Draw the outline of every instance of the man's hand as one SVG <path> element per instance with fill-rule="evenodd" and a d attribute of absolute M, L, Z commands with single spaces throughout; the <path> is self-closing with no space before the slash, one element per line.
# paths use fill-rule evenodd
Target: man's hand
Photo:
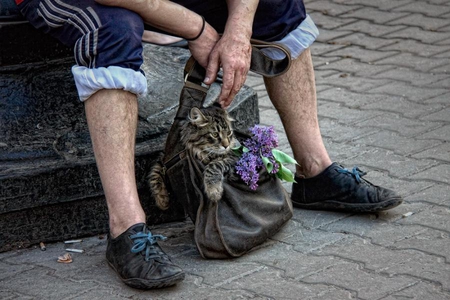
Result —
<path fill-rule="evenodd" d="M 205 84 L 211 84 L 215 80 L 220 67 L 223 69 L 223 82 L 221 92 L 219 96 L 219 102 L 223 108 L 227 108 L 230 104 L 245 82 L 248 71 L 249 71 L 251 55 L 251 46 L 249 38 L 239 33 L 236 33 L 232 35 L 225 33 L 215 46 L 210 54 L 206 73 Z"/>

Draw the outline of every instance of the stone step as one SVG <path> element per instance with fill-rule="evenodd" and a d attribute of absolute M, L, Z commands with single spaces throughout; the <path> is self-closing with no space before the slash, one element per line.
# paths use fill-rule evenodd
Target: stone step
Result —
<path fill-rule="evenodd" d="M 90 142 L 83 106 L 78 100 L 70 69 L 73 63 L 72 58 L 60 58 L 32 63 L 9 65 L 0 65 L 0 229 L 0 251 L 29 246 L 43 241 L 50 242 L 103 233 L 108 231 L 108 218 L 106 205 Z M 183 67 L 190 55 L 187 49 L 163 47 L 148 44 L 144 46 L 144 62 L 143 69 L 146 74 L 149 86 L 149 94 L 139 99 L 139 121 L 136 145 L 136 175 L 140 198 L 150 225 L 186 219 L 181 205 L 172 204 L 170 210 L 162 211 L 157 208 L 147 186 L 146 179 L 149 170 L 163 148 L 164 142 L 178 106 L 179 94 L 183 85 Z M 235 128 L 245 130 L 259 121 L 257 94 L 250 88 L 244 87 L 228 111 L 236 119 Z M 206 102 L 213 102 L 220 90 L 219 84 L 212 84 Z"/>

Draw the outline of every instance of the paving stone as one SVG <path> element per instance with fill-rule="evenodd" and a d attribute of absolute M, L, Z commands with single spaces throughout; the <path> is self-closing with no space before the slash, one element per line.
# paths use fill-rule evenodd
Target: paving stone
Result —
<path fill-rule="evenodd" d="M 406 83 L 400 82 L 394 82 L 390 81 L 392 82 L 385 85 L 372 88 L 368 93 L 373 93 L 393 95 L 405 97 L 412 101 L 424 101 L 431 98 L 438 96 L 447 92 L 445 89 L 438 89 L 434 88 L 434 89 L 422 87 L 417 87 Z M 387 80 L 383 79 L 385 81 Z"/>
<path fill-rule="evenodd" d="M 446 105 L 448 104 L 448 100 L 450 96 L 450 93 L 446 93 L 439 95 L 435 97 L 429 98 L 424 101 L 424 103 L 431 104 L 439 103 L 442 104 Z"/>
<path fill-rule="evenodd" d="M 124 293 L 116 289 L 109 287 L 97 286 L 94 288 L 83 292 L 66 299 L 77 299 L 84 300 L 99 299 L 97 300 L 104 299 L 108 299 L 114 300 L 119 299 L 117 300 L 129 299 L 129 296 L 125 295 L 124 294 Z M 157 298 L 150 297 L 146 299 L 155 299 Z"/>
<path fill-rule="evenodd" d="M 407 218 L 404 218 L 398 221 L 399 224 L 415 225 L 419 225 L 431 228 L 436 230 L 440 230 L 449 233 L 450 231 L 446 229 L 450 215 L 450 210 L 447 204 L 443 206 L 435 206 L 427 210 L 422 211 L 411 216 Z"/>
<path fill-rule="evenodd" d="M 444 232 L 427 228 L 423 230 L 412 236 L 407 237 L 394 242 L 391 246 L 400 249 L 411 249 L 435 255 L 438 257 L 444 257 L 448 261 L 450 257 L 450 240 L 449 233 Z"/>
<path fill-rule="evenodd" d="M 330 102 L 320 104 L 318 108 L 318 112 L 320 117 L 332 118 L 344 124 L 350 125 L 367 119 L 371 119 L 381 114 L 380 112 L 368 112 L 364 111 L 364 112 L 360 110 L 350 109 L 338 103 Z"/>
<path fill-rule="evenodd" d="M 19 264 L 10 264 L 3 262 L 0 261 L 0 281 L 12 277 L 25 271 L 33 269 L 33 265 Z"/>
<path fill-rule="evenodd" d="M 348 299 L 352 294 L 347 290 L 325 284 L 315 284 L 313 285 L 307 284 L 286 278 L 284 278 L 284 272 L 280 270 L 272 269 L 266 267 L 264 270 L 250 277 L 245 277 L 237 281 L 232 282 L 223 286 L 223 288 L 230 289 L 244 289 L 271 299 L 291 299 L 299 297 L 302 299 L 326 299 L 337 298 Z"/>
<path fill-rule="evenodd" d="M 450 135 L 448 135 L 450 129 L 450 125 L 446 125 L 444 126 L 443 126 L 434 130 L 426 132 L 419 136 L 418 137 L 418 138 L 431 139 L 439 139 L 445 141 L 450 141 Z"/>
<path fill-rule="evenodd" d="M 319 122 L 321 130 L 322 136 L 326 138 L 331 140 L 334 144 L 342 142 L 355 140 L 365 136 L 376 132 L 377 131 L 367 127 L 358 127 L 350 126 L 343 124 L 338 120 L 331 119 L 327 118 L 320 118 Z M 350 147 L 348 145 L 344 145 L 345 149 Z"/>
<path fill-rule="evenodd" d="M 441 5 L 428 3 L 424 1 L 413 1 L 413 2 L 403 5 L 393 9 L 392 10 L 396 12 L 412 12 L 425 15 L 426 16 L 432 16 L 436 17 L 441 16 L 441 19 L 443 14 L 450 12 L 450 7 Z"/>
<path fill-rule="evenodd" d="M 397 114 L 385 112 L 381 115 L 379 115 L 361 122 L 356 125 L 359 127 L 366 127 L 377 128 L 385 130 L 389 130 L 395 132 L 404 137 L 412 137 L 421 138 L 421 136 L 416 136 L 422 133 L 432 130 L 441 124 L 437 122 L 424 121 L 413 119 L 403 117 Z"/>
<path fill-rule="evenodd" d="M 331 63 L 340 59 L 341 58 L 336 58 L 326 57 L 316 56 L 314 53 L 313 55 L 313 62 L 314 68 Z M 320 81 L 319 79 L 316 83 L 316 90 L 319 91 L 320 89 Z"/>
<path fill-rule="evenodd" d="M 403 278 L 408 277 L 410 284 L 418 278 L 440 283 L 447 290 L 450 286 L 450 265 L 444 263 L 443 258 L 414 250 L 397 250 L 393 251 L 389 248 L 374 245 L 365 239 L 355 238 L 352 240 L 346 240 L 323 249 L 320 253 L 326 255 L 333 255 L 347 259 L 353 262 L 358 262 L 363 264 L 364 268 L 373 271 L 377 274 L 381 273 L 388 274 L 389 278 L 393 280 Z"/>
<path fill-rule="evenodd" d="M 381 147 L 384 149 L 390 150 L 397 154 L 407 156 L 436 146 L 442 144 L 442 142 L 438 140 L 426 140 L 407 138 L 402 136 L 397 133 L 390 131 L 378 131 L 378 132 L 358 139 L 357 143 L 363 143 L 366 145 L 377 147 Z"/>
<path fill-rule="evenodd" d="M 408 287 L 400 291 L 397 291 L 386 297 L 382 300 L 389 300 L 408 299 L 415 300 L 413 299 L 420 300 L 425 299 L 442 300 L 446 300 L 450 299 L 450 293 L 442 291 L 442 288 L 437 285 L 426 282 L 420 282 L 410 287 Z"/>
<path fill-rule="evenodd" d="M 321 84 L 331 85 L 337 88 L 342 88 L 347 89 L 354 92 L 364 92 L 369 91 L 378 87 L 387 85 L 389 81 L 385 80 L 374 79 L 365 77 L 360 77 L 355 75 L 351 75 L 344 73 L 340 73 L 335 75 L 330 76 L 321 80 Z"/>
<path fill-rule="evenodd" d="M 390 227 L 396 227 L 397 231 L 393 232 L 395 237 L 402 237 L 403 233 L 400 229 L 399 225 L 394 223 L 402 219 L 404 214 L 410 212 L 419 212 L 430 208 L 428 203 L 408 203 L 404 202 L 404 203 L 390 210 L 367 214 L 353 214 L 331 223 L 329 223 L 319 229 L 328 232 L 341 233 L 350 235 L 349 238 L 353 235 L 361 237 L 370 237 L 377 232 L 385 232 L 389 233 Z M 405 230 L 406 234 L 409 230 Z"/>
<path fill-rule="evenodd" d="M 363 7 L 363 8 L 346 13 L 340 16 L 340 18 L 355 18 L 369 21 L 373 22 L 377 24 L 384 24 L 390 22 L 388 21 L 396 20 L 405 16 L 409 13 L 401 12 L 395 12 L 395 10 L 389 11 L 384 10 L 380 10 L 376 8 L 370 7 Z"/>
<path fill-rule="evenodd" d="M 410 176 L 409 178 L 413 179 L 428 180 L 434 182 L 450 183 L 450 164 L 442 164 L 430 168 L 414 175 Z"/>
<path fill-rule="evenodd" d="M 336 56 L 346 58 L 352 58 L 358 60 L 362 62 L 370 63 L 374 61 L 380 60 L 384 58 L 392 56 L 398 54 L 394 51 L 377 51 L 365 49 L 357 46 L 347 46 L 347 47 L 339 49 L 329 52 L 323 55 L 327 57 L 329 56 L 333 57 Z"/>
<path fill-rule="evenodd" d="M 331 52 L 345 47 L 344 45 L 339 45 L 327 43 L 314 43 L 311 47 L 311 52 L 315 54 L 314 55 L 318 56 L 322 56 L 323 54 Z M 325 56 L 328 57 L 333 57 L 333 55 L 328 55 L 330 56 Z M 340 57 L 336 56 L 336 59 Z"/>
<path fill-rule="evenodd" d="M 279 241 L 286 244 L 294 245 L 294 250 L 303 253 L 308 253 L 327 246 L 347 237 L 343 234 L 337 233 L 329 233 L 319 232 L 316 230 L 310 228 L 306 228 L 294 219 L 289 222 L 281 231 L 271 238 L 272 240 Z M 319 217 L 320 212 L 315 212 Z"/>
<path fill-rule="evenodd" d="M 202 279 L 194 276 L 188 275 L 186 279 L 183 282 L 172 288 L 154 290 L 138 294 L 139 297 L 133 296 L 133 299 L 148 299 L 148 297 L 154 297 L 154 299 L 172 300 L 185 299 L 185 300 L 196 299 L 202 300 L 217 299 L 266 299 L 246 289 L 232 289 L 228 290 L 209 286 L 202 283 Z"/>
<path fill-rule="evenodd" d="M 430 0 L 426 1 L 429 2 L 431 4 L 439 4 L 448 5 L 448 0 Z"/>
<path fill-rule="evenodd" d="M 422 119 L 424 120 L 439 121 L 449 122 L 450 121 L 448 117 L 450 114 L 450 107 L 446 107 L 448 108 L 443 108 L 436 112 L 431 114 L 429 114 L 421 118 Z"/>
<path fill-rule="evenodd" d="M 442 89 L 446 89 L 449 90 L 450 80 L 449 78 L 445 78 L 439 81 L 434 82 L 429 85 L 429 87 L 434 88 Z M 446 76 L 450 75 L 450 74 L 445 74 Z"/>
<path fill-rule="evenodd" d="M 328 89 L 317 93 L 318 98 L 319 102 L 323 99 L 331 101 L 339 102 L 350 108 L 359 109 L 364 106 L 373 103 L 377 103 L 381 101 L 388 100 L 392 99 L 392 102 L 398 101 L 400 99 L 398 98 L 382 94 L 377 94 L 357 93 L 346 89 L 340 88 L 332 87 Z"/>
<path fill-rule="evenodd" d="M 448 39 L 448 32 L 441 32 L 426 30 L 416 27 L 404 27 L 402 28 L 397 28 L 398 30 L 394 32 L 387 33 L 384 37 L 387 38 L 400 38 L 411 39 L 419 41 L 425 43 L 433 44 L 444 41 L 444 40 Z M 398 26 L 404 26 L 402 25 L 395 25 Z M 446 42 L 444 45 L 448 45 Z"/>
<path fill-rule="evenodd" d="M 390 33 L 398 31 L 402 29 L 406 29 L 404 25 L 393 25 L 389 26 L 377 24 L 374 24 L 368 21 L 360 20 L 360 21 L 340 27 L 339 30 L 345 31 L 360 32 L 367 34 L 374 37 L 381 37 L 385 36 Z M 388 36 L 391 37 L 393 36 Z"/>
<path fill-rule="evenodd" d="M 442 40 L 435 43 L 435 44 L 440 45 L 445 45 L 443 46 L 450 45 L 450 40 L 449 38 L 446 38 L 442 39 Z"/>
<path fill-rule="evenodd" d="M 319 12 L 311 11 L 313 12 L 309 13 L 310 16 L 318 28 L 323 29 L 332 29 L 339 28 L 339 27 L 356 21 L 356 19 L 350 18 L 338 18 Z"/>
<path fill-rule="evenodd" d="M 447 59 L 441 59 L 431 58 L 414 55 L 410 53 L 400 53 L 400 54 L 393 56 L 374 62 L 374 64 L 379 65 L 388 65 L 401 66 L 409 68 L 413 68 L 415 70 L 421 72 L 428 72 L 433 69 L 433 73 L 438 73 L 435 68 L 444 66 L 449 64 Z"/>
<path fill-rule="evenodd" d="M 326 137 L 325 135 L 324 143 L 327 150 L 332 161 L 340 163 L 351 160 L 353 158 L 358 157 L 361 153 L 361 147 L 357 146 L 343 142 L 335 142 L 332 137 Z"/>
<path fill-rule="evenodd" d="M 421 159 L 422 158 L 439 160 L 444 161 L 448 163 L 450 163 L 450 143 L 446 142 L 448 143 L 443 143 L 432 148 L 423 151 L 412 156 L 415 158 Z M 430 141 L 428 138 L 426 141 Z"/>
<path fill-rule="evenodd" d="M 403 41 L 392 39 L 388 39 L 373 37 L 363 33 L 355 33 L 342 37 L 338 37 L 330 42 L 340 45 L 354 45 L 362 47 L 367 49 L 374 50 L 383 49 L 390 45 L 397 44 L 400 42 L 405 42 Z M 386 48 L 386 50 L 399 50 L 397 49 L 390 49 Z"/>
<path fill-rule="evenodd" d="M 428 188 L 420 191 L 411 195 L 406 199 L 409 201 L 419 201 L 428 202 L 441 205 L 444 205 L 450 202 L 450 187 L 446 184 L 433 184 Z"/>
<path fill-rule="evenodd" d="M 375 78 L 386 79 L 391 79 L 397 81 L 402 81 L 410 83 L 416 86 L 422 86 L 429 87 L 429 85 L 438 81 L 444 80 L 448 82 L 450 76 L 445 74 L 425 73 L 416 71 L 406 68 L 397 67 L 397 68 L 384 71 L 375 74 L 371 76 Z"/>
<path fill-rule="evenodd" d="M 399 7 L 406 4 L 411 2 L 411 0 L 400 0 L 396 1 L 382 0 L 377 0 L 368 2 L 364 0 L 339 0 L 339 3 L 356 5 L 360 4 L 364 6 L 373 7 L 377 7 L 381 10 L 388 10 L 388 11 L 394 8 Z"/>
<path fill-rule="evenodd" d="M 22 294 L 16 292 L 6 291 L 0 291 L 0 299 L 4 300 L 8 300 L 17 299 L 24 300 L 35 299 L 35 297 L 30 296 L 26 296 Z"/>
<path fill-rule="evenodd" d="M 319 42 L 320 43 L 326 43 L 331 40 L 335 39 L 339 37 L 345 36 L 353 33 L 353 31 L 348 30 L 344 30 L 338 29 L 328 30 L 324 28 L 319 28 L 319 35 L 316 39 L 315 43 Z"/>
<path fill-rule="evenodd" d="M 355 5 L 341 5 L 328 1 L 322 1 L 321 0 L 317 1 L 310 2 L 306 5 L 306 9 L 309 10 L 314 11 L 318 11 L 326 15 L 334 16 L 341 15 L 349 11 L 351 11 L 359 8 L 361 6 Z"/>
<path fill-rule="evenodd" d="M 342 260 L 331 256 L 325 257 L 320 257 L 303 253 L 296 251 L 292 245 L 288 245 L 281 243 L 277 243 L 272 246 L 254 251 L 243 259 L 266 266 L 272 267 L 284 271 L 283 277 L 289 278 L 297 280 L 315 273 L 321 270 L 325 270 L 330 266 L 342 263 Z"/>
<path fill-rule="evenodd" d="M 51 275 L 51 271 L 45 268 L 34 269 L 23 272 L 16 276 L 5 279 L 0 282 L 0 289 L 8 288 L 10 290 L 17 291 L 25 295 L 34 295 L 38 292 L 42 299 L 61 299 L 69 297 L 74 294 L 90 289 L 96 285 L 94 282 L 82 281 L 84 282 L 77 282 L 72 280 L 62 279 Z"/>
<path fill-rule="evenodd" d="M 326 271 L 319 272 L 315 274 L 302 279 L 305 282 L 317 284 L 321 283 L 347 289 L 351 291 L 357 291 L 358 298 L 363 299 L 378 299 L 391 293 L 416 283 L 418 280 L 413 278 L 409 278 L 405 276 L 401 276 L 389 277 L 380 275 L 362 268 L 359 264 L 348 262 L 328 268 Z"/>
<path fill-rule="evenodd" d="M 356 59 L 350 58 L 344 58 L 334 62 L 318 67 L 317 70 L 334 70 L 341 73 L 343 72 L 356 74 L 358 76 L 372 76 L 379 73 L 384 72 L 392 68 L 392 66 L 384 65 L 374 65 L 370 63 L 362 62 Z"/>
<path fill-rule="evenodd" d="M 361 146 L 360 155 L 343 162 L 344 164 L 349 165 L 356 163 L 360 163 L 360 165 L 376 170 L 381 170 L 389 173 L 389 175 L 396 177 L 401 178 L 415 174 L 427 169 L 436 164 L 436 161 L 426 160 L 418 160 L 396 154 L 391 151 L 369 146 Z"/>
<path fill-rule="evenodd" d="M 426 104 L 422 102 L 416 102 L 410 101 L 406 98 L 401 96 L 394 96 L 370 94 L 367 94 L 363 96 L 368 99 L 373 99 L 373 101 L 366 101 L 361 107 L 361 109 L 373 110 L 377 110 L 396 113 L 407 118 L 417 118 L 426 115 L 432 114 L 433 112 L 440 111 L 444 106 L 443 104 L 439 103 Z"/>
<path fill-rule="evenodd" d="M 448 54 L 448 49 L 443 51 L 446 47 L 441 46 L 437 45 L 426 44 L 421 42 L 409 39 L 407 40 L 401 39 L 403 40 L 394 40 L 394 42 L 379 48 L 381 50 L 385 50 L 398 51 L 410 53 L 415 55 L 427 57 L 434 56 L 438 58 L 441 57 L 437 54 L 443 53 L 441 55 Z M 385 41 L 393 41 L 392 39 L 388 39 Z"/>
<path fill-rule="evenodd" d="M 428 17 L 421 14 L 415 13 L 401 18 L 390 21 L 388 24 L 398 25 L 417 26 L 421 27 L 423 30 L 432 31 L 436 30 L 436 29 L 450 24 L 450 19 L 444 19 Z"/>

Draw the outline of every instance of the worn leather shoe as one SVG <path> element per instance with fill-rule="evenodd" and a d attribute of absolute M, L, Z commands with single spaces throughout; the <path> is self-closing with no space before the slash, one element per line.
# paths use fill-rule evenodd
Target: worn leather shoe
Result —
<path fill-rule="evenodd" d="M 131 227 L 126 231 L 117 237 L 113 239 L 109 236 L 106 253 L 106 258 L 109 264 L 117 273 L 124 283 L 134 288 L 145 289 L 161 288 L 173 285 L 183 280 L 185 275 L 182 269 L 175 265 L 157 244 L 157 240 L 162 240 L 167 239 L 160 235 L 153 235 L 144 223 L 139 223 Z"/>
<path fill-rule="evenodd" d="M 395 193 L 394 191 L 377 186 L 362 178 L 366 173 L 355 167 L 351 172 L 336 163 L 334 163 L 321 173 L 315 177 L 303 179 L 296 176 L 293 186 L 291 197 L 294 206 L 305 209 L 341 211 L 350 212 L 375 212 L 390 209 L 399 205 L 403 202 L 402 197 Z"/>

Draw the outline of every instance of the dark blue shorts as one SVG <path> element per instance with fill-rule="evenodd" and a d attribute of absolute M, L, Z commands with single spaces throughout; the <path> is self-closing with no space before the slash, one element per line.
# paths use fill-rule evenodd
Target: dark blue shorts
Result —
<path fill-rule="evenodd" d="M 53 36 L 68 46 L 73 47 L 76 64 L 72 70 L 81 100 L 85 100 L 96 91 L 103 88 L 124 89 L 139 95 L 146 92 L 147 87 L 145 78 L 140 69 L 143 62 L 142 53 L 142 36 L 144 29 L 143 21 L 138 14 L 118 7 L 109 7 L 98 4 L 93 0 L 25 0 L 18 5 L 21 12 L 30 22 L 33 26 Z M 261 0 L 256 13 L 253 29 L 253 38 L 269 41 L 276 41 L 280 40 L 297 27 L 306 17 L 305 10 L 302 0 Z M 176 0 L 176 2 L 202 15 L 218 32 L 222 33 L 228 16 L 226 1 Z M 146 29 L 158 30 L 145 25 Z"/>
<path fill-rule="evenodd" d="M 280 40 L 299 25 L 306 17 L 305 7 L 302 0 L 261 0 L 259 3 L 255 16 L 253 27 L 253 38 L 268 41 L 276 41 Z M 225 0 L 208 1 L 200 0 L 176 0 L 172 1 L 188 8 L 205 17 L 206 21 L 216 29 L 219 33 L 223 33 L 225 24 L 228 16 L 228 12 L 227 5 Z M 152 28 L 147 25 L 146 28 Z"/>

